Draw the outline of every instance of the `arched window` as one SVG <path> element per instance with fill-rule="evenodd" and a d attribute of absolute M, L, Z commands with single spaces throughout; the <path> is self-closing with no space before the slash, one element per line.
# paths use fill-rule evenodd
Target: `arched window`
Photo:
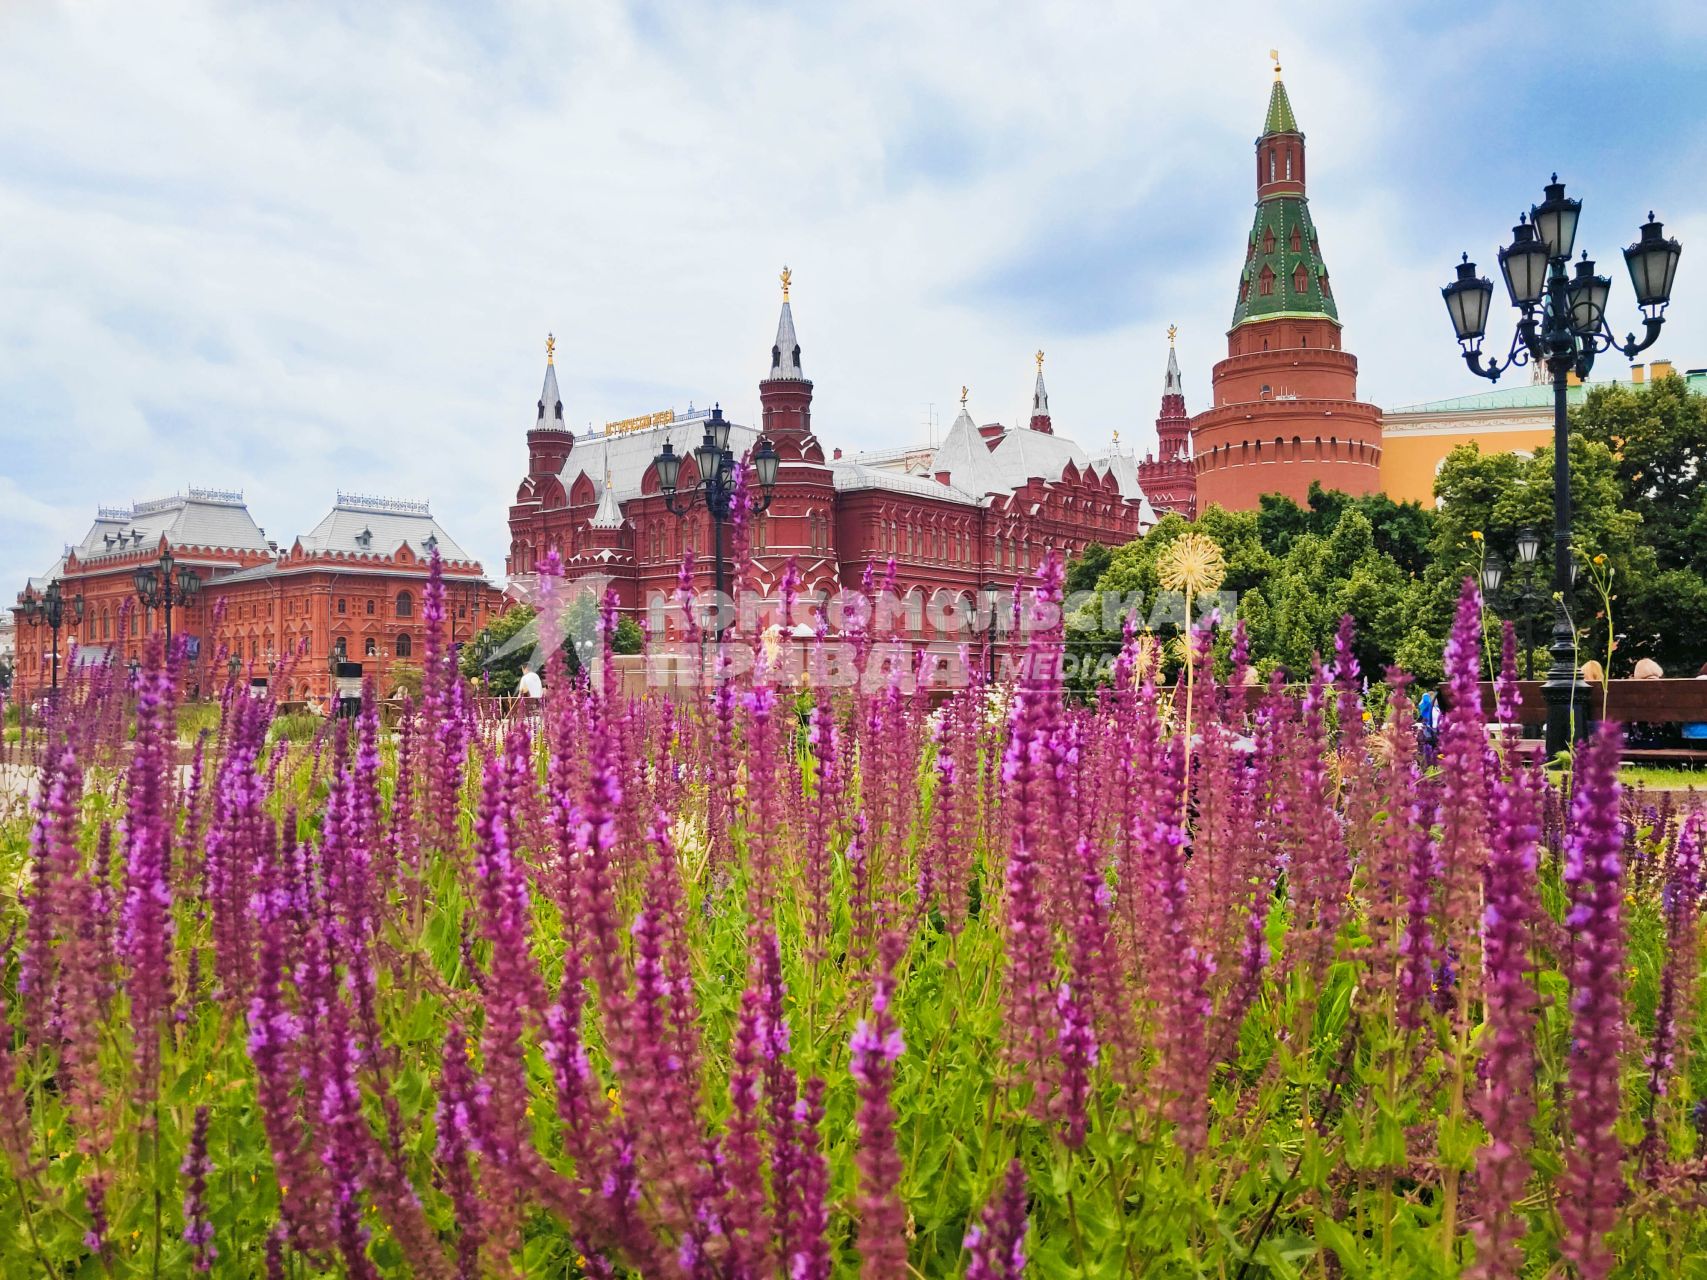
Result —
<path fill-rule="evenodd" d="M 366 602 L 366 614 L 371 617 L 375 611 L 375 602 L 370 597 Z"/>
<path fill-rule="evenodd" d="M 394 655 L 399 658 L 409 658 L 412 654 L 412 637 L 405 633 L 397 636 L 394 645 Z"/>
<path fill-rule="evenodd" d="M 347 659 L 347 647 L 345 638 L 341 636 L 335 639 L 333 645 L 333 655 L 340 661 Z"/>
<path fill-rule="evenodd" d="M 340 597 L 337 602 L 337 612 L 340 616 L 346 614 L 346 607 L 347 603 L 345 598 Z"/>
<path fill-rule="evenodd" d="M 369 637 L 365 640 L 364 649 L 364 656 L 369 657 L 375 657 L 377 654 L 377 646 L 374 638 Z"/>
<path fill-rule="evenodd" d="M 411 593 L 407 591 L 398 592 L 395 602 L 395 612 L 397 617 L 413 617 L 413 601 Z"/>
<path fill-rule="evenodd" d="M 1269 182 L 1275 181 L 1276 176 L 1276 158 L 1274 150 L 1271 148 L 1269 152 Z"/>

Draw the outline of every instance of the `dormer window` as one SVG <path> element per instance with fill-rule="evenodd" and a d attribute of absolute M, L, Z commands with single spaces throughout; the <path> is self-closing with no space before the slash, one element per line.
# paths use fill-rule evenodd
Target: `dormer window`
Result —
<path fill-rule="evenodd" d="M 1275 236 L 1272 226 L 1265 231 L 1263 246 L 1264 255 L 1273 254 L 1275 246 Z"/>
<path fill-rule="evenodd" d="M 1259 276 L 1259 293 L 1263 296 L 1271 296 L 1274 291 L 1275 274 L 1266 264 Z"/>
<path fill-rule="evenodd" d="M 1306 292 L 1308 285 L 1308 276 L 1304 266 L 1301 262 L 1294 271 L 1294 290 L 1299 293 Z"/>
<path fill-rule="evenodd" d="M 1329 280 L 1327 273 L 1325 271 L 1319 276 L 1319 281 L 1321 292 L 1324 298 L 1331 298 L 1332 296 Z"/>
<path fill-rule="evenodd" d="M 1302 239 L 1300 227 L 1295 225 L 1292 230 L 1290 240 L 1291 251 L 1296 254 L 1302 252 Z"/>
<path fill-rule="evenodd" d="M 370 527 L 364 527 L 356 537 L 357 544 L 365 550 L 371 545 L 373 535 Z"/>
<path fill-rule="evenodd" d="M 554 413 L 555 419 L 559 421 L 563 420 L 563 406 L 561 400 L 555 403 Z"/>

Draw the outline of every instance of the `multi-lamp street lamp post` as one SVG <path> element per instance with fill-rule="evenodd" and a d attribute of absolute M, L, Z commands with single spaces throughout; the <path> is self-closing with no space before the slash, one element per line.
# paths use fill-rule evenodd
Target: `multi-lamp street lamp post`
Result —
<path fill-rule="evenodd" d="M 729 446 L 730 425 L 716 406 L 706 421 L 702 441 L 694 448 L 693 457 L 700 478 L 698 489 L 679 498 L 678 487 L 682 457 L 676 454 L 668 438 L 654 461 L 667 510 L 683 519 L 702 500 L 713 528 L 713 553 L 717 611 L 715 627 L 716 639 L 721 640 L 724 629 L 724 597 L 723 527 L 732 517 L 736 485 L 735 470 L 736 458 Z M 772 502 L 780 460 L 769 439 L 761 436 L 752 453 L 751 463 L 761 492 L 749 509 L 752 516 L 767 510 Z"/>
<path fill-rule="evenodd" d="M 57 698 L 60 647 L 59 634 L 66 621 L 66 614 L 69 609 L 73 623 L 80 622 L 84 614 L 84 599 L 81 593 L 66 599 L 60 580 L 55 578 L 39 593 L 27 588 L 19 597 L 22 615 L 32 628 L 47 626 L 51 633 L 51 692 Z"/>
<path fill-rule="evenodd" d="M 1640 341 L 1632 333 L 1620 344 L 1605 317 L 1612 280 L 1597 273 L 1585 250 L 1573 273 L 1569 269 L 1582 202 L 1566 196 L 1556 173 L 1539 203 L 1514 227 L 1512 243 L 1499 251 L 1499 261 L 1512 303 L 1520 313 L 1510 351 L 1503 364 L 1496 357 L 1484 361 L 1482 348 L 1494 286 L 1464 254 L 1456 279 L 1441 290 L 1465 360 L 1472 372 L 1493 381 L 1513 365 L 1544 364 L 1554 391 L 1554 545 L 1552 583 L 1555 606 L 1550 651 L 1553 660 L 1543 687 L 1548 706 L 1546 749 L 1550 756 L 1567 749 L 1574 728 L 1579 735 L 1586 724 L 1587 692 L 1576 676 L 1574 631 L 1565 604 L 1571 585 L 1571 519 L 1567 390 L 1571 376 L 1586 379 L 1599 352 L 1616 349 L 1630 359 L 1657 341 L 1682 248 L 1677 240 L 1665 238 L 1652 213 L 1624 255 L 1646 329 Z"/>

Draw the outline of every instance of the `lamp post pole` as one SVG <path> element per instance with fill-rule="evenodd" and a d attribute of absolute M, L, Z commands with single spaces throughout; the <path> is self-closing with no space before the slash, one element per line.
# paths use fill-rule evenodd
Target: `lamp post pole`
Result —
<path fill-rule="evenodd" d="M 732 517 L 735 488 L 735 457 L 729 446 L 729 425 L 716 405 L 706 421 L 703 438 L 692 453 L 700 476 L 697 489 L 680 498 L 677 485 L 682 460 L 668 439 L 654 460 L 666 509 L 679 518 L 685 518 L 699 500 L 703 502 L 712 525 L 716 607 L 715 640 L 721 643 L 725 629 L 723 611 L 724 592 L 723 525 Z M 755 516 L 770 508 L 780 460 L 768 438 L 760 437 L 750 457 L 762 493 L 750 509 Z"/>
<path fill-rule="evenodd" d="M 1534 583 L 1535 566 L 1540 546 L 1540 537 L 1532 528 L 1519 529 L 1516 539 L 1516 571 L 1519 577 L 1515 586 L 1508 586 L 1504 594 L 1510 604 L 1520 611 L 1522 617 L 1525 652 L 1525 680 L 1534 680 L 1534 637 L 1533 630 L 1535 606 L 1542 598 Z M 1497 552 L 1490 552 L 1484 561 L 1481 571 L 1481 584 L 1485 598 L 1492 600 L 1498 599 L 1508 566 Z"/>
<path fill-rule="evenodd" d="M 1493 381 L 1512 366 L 1533 363 L 1546 368 L 1554 391 L 1554 550 L 1552 570 L 1554 617 L 1549 650 L 1552 660 L 1543 689 L 1548 706 L 1545 750 L 1554 757 L 1585 731 L 1588 705 L 1586 689 L 1578 678 L 1574 629 L 1566 604 L 1572 581 L 1568 390 L 1570 375 L 1586 379 L 1599 352 L 1616 349 L 1630 359 L 1658 340 L 1682 248 L 1677 240 L 1665 238 L 1653 213 L 1624 255 L 1645 327 L 1641 341 L 1631 334 L 1620 344 L 1605 317 L 1611 279 L 1597 274 L 1585 250 L 1573 273 L 1568 272 L 1582 202 L 1566 197 L 1556 174 L 1539 202 L 1513 228 L 1513 242 L 1498 253 L 1511 302 L 1520 312 L 1511 348 L 1503 364 L 1496 357 L 1485 361 L 1481 349 L 1494 287 L 1464 255 L 1455 280 L 1441 290 L 1467 365 L 1473 373 Z"/>
<path fill-rule="evenodd" d="M 80 593 L 67 600 L 63 593 L 61 580 L 55 578 L 39 595 L 28 589 L 18 597 L 25 619 L 31 627 L 47 626 L 51 634 L 51 699 L 57 701 L 60 642 L 59 633 L 65 622 L 65 611 L 69 606 L 74 622 L 80 622 L 84 614 L 84 599 Z"/>

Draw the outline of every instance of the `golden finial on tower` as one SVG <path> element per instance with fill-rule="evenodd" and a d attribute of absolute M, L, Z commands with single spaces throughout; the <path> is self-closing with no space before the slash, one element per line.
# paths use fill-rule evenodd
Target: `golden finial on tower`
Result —
<path fill-rule="evenodd" d="M 1269 55 L 1274 64 L 1274 75 L 1277 80 L 1281 78 L 1281 73 L 1282 69 L 1280 63 L 1278 49 L 1270 48 Z"/>
<path fill-rule="evenodd" d="M 548 364 L 554 364 L 555 339 L 553 333 L 548 333 L 546 345 L 546 349 Z"/>
<path fill-rule="evenodd" d="M 969 395 L 969 390 L 967 386 L 963 385 L 960 394 L 960 402 L 963 409 L 966 407 Z"/>
<path fill-rule="evenodd" d="M 1170 324 L 1167 331 L 1168 340 L 1171 348 L 1175 345 L 1175 341 L 1178 329 L 1176 325 Z"/>
<path fill-rule="evenodd" d="M 1116 428 L 1112 433 L 1113 444 L 1117 451 L 1119 440 L 1119 432 Z"/>
<path fill-rule="evenodd" d="M 1035 359 L 1039 373 L 1041 373 L 1045 358 L 1045 354 L 1042 349 L 1038 349 L 1035 354 Z"/>
<path fill-rule="evenodd" d="M 781 283 L 783 300 L 787 302 L 789 297 L 792 275 L 790 268 L 785 265 L 780 274 L 779 278 Z"/>

